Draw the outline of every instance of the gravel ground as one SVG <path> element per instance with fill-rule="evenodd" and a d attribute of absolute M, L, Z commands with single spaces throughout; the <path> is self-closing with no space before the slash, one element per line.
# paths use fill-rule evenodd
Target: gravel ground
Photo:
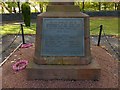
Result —
<path fill-rule="evenodd" d="M 107 42 L 103 36 L 101 39 L 101 47 L 105 46 L 104 47 L 104 49 L 100 49 L 104 52 L 106 52 L 109 57 L 108 61 L 105 55 L 99 56 L 99 50 L 98 47 L 94 53 L 94 49 L 92 49 L 92 52 L 93 56 L 96 56 L 93 58 L 97 58 L 97 60 L 100 64 L 102 67 L 102 72 L 100 81 L 96 82 L 92 81 L 66 81 L 58 80 L 46 81 L 42 80 L 30 81 L 26 81 L 26 71 L 24 70 L 20 72 L 16 73 L 11 70 L 11 65 L 17 60 L 21 58 L 26 58 L 26 56 L 23 57 L 14 55 L 14 57 L 12 56 L 9 61 L 4 66 L 6 69 L 3 68 L 3 77 L 1 76 L 3 80 L 3 87 L 8 88 L 22 88 L 20 87 L 27 88 L 61 88 L 95 88 L 112 88 L 117 87 L 118 83 L 117 82 L 118 78 L 117 73 L 118 68 L 116 59 L 118 59 L 117 55 L 116 54 L 111 48 L 109 44 Z M 21 41 L 22 43 L 21 35 L 18 35 L 17 39 L 15 41 L 11 46 L 9 49 L 8 49 L 2 54 L 3 60 L 20 44 Z M 0 42 L 2 42 L 2 51 L 4 51 L 9 45 L 12 41 L 15 35 L 6 35 Z M 114 48 L 117 52 L 118 50 L 118 42 L 119 42 L 117 38 L 114 38 L 110 36 L 108 37 L 110 41 L 111 42 L 112 42 L 111 44 Z M 34 43 L 35 39 L 35 35 L 25 35 L 25 39 L 26 43 Z M 96 45 L 97 45 L 98 36 L 91 36 L 91 46 Z M 16 79 L 12 79 L 11 77 L 16 77 Z M 101 59 L 105 58 L 105 60 L 103 60 Z M 23 54 L 25 52 L 24 50 Z M 19 81 L 16 80 L 18 79 Z M 21 85 L 18 84 L 20 83 Z M 25 50 L 27 50 L 26 48 Z M 97 52 L 98 54 L 96 54 Z M 101 58 L 102 56 L 103 58 Z M 1 79 L 0 81 L 1 83 Z M 32 55 L 32 52 L 31 53 Z M 7 64 L 8 63 L 10 64 Z"/>
<path fill-rule="evenodd" d="M 74 81 L 56 80 L 46 80 L 48 81 L 42 80 L 37 80 L 27 81 L 26 78 L 26 71 L 25 69 L 19 72 L 16 72 L 12 70 L 12 66 L 14 63 L 15 62 L 20 59 L 24 59 L 31 60 L 32 57 L 34 52 L 34 46 L 29 48 L 23 49 L 16 50 L 18 51 L 14 53 L 3 66 L 3 76 L 2 78 L 3 80 L 2 85 L 3 83 L 3 88 L 117 88 L 118 86 L 118 61 L 113 58 L 110 54 L 103 49 L 99 47 L 95 46 L 92 46 L 91 50 L 93 58 L 100 64 L 101 70 L 101 76 L 99 81 L 83 80 L 85 81 Z"/>

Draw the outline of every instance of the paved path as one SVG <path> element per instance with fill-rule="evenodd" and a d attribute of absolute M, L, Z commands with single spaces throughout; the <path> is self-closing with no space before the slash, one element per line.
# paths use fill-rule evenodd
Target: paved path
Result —
<path fill-rule="evenodd" d="M 2 48 L 0 51 L 0 53 L 3 52 L 2 54 L 2 58 L 0 58 L 0 62 L 1 62 L 16 48 L 21 42 L 22 44 L 22 39 L 21 35 L 17 35 L 19 36 L 15 35 L 8 35 L 4 36 L 4 37 L 0 39 L 0 44 L 1 42 L 0 46 L 1 44 Z M 117 40 L 119 39 L 114 37 L 108 36 L 107 37 L 113 48 L 113 50 L 111 47 L 109 43 L 108 44 L 108 40 L 107 42 L 105 37 L 102 37 L 101 40 L 101 46 L 105 49 L 116 59 L 118 59 L 118 57 L 116 53 L 118 52 L 118 42 L 120 42 L 120 40 Z M 25 42 L 28 43 L 34 43 L 35 41 L 35 35 L 25 35 Z M 98 36 L 91 36 L 91 44 L 97 45 L 98 40 Z M 16 40 L 11 44 L 11 42 L 14 40 L 15 36 L 17 36 Z M 8 47 L 10 44 L 12 45 L 9 47 Z"/>
<path fill-rule="evenodd" d="M 0 90 L 2 89 L 2 68 L 0 68 Z"/>
<path fill-rule="evenodd" d="M 15 35 L 8 35 L 4 36 L 4 37 L 0 39 L 0 42 L 3 44 L 0 44 L 2 46 L 2 50 L 1 48 L 0 53 L 2 53 L 2 58 L 0 58 L 0 62 L 2 62 L 14 49 L 18 47 L 17 46 L 21 43 L 22 43 L 22 39 L 21 35 L 17 35 L 19 36 Z M 35 39 L 35 35 L 25 35 L 25 39 L 26 43 L 34 43 Z M 11 42 L 14 40 L 15 36 L 17 36 L 17 37 L 13 43 Z M 12 44 L 11 45 L 11 43 L 12 43 Z"/>

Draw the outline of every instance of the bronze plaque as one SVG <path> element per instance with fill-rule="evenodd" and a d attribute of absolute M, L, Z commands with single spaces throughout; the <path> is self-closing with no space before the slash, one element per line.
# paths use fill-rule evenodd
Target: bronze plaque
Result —
<path fill-rule="evenodd" d="M 41 56 L 84 56 L 85 51 L 84 48 L 84 18 L 43 18 L 42 31 L 41 49 Z"/>

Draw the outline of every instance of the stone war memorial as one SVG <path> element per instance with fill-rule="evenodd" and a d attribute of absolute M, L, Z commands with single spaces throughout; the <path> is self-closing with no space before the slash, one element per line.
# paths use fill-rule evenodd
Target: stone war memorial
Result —
<path fill-rule="evenodd" d="M 35 46 L 35 52 L 32 60 L 27 67 L 27 74 L 28 80 L 40 79 L 43 80 L 55 79 L 68 80 L 99 80 L 101 70 L 99 65 L 95 61 L 92 57 L 90 47 L 90 33 L 89 31 L 90 27 L 89 16 L 81 12 L 78 6 L 74 6 L 72 2 L 51 2 L 48 6 L 46 12 L 38 15 L 37 18 L 37 26 Z"/>

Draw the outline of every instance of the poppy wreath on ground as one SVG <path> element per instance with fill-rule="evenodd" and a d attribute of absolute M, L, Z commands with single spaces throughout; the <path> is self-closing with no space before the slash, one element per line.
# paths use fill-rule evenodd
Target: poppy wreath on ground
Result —
<path fill-rule="evenodd" d="M 30 43 L 26 44 L 22 44 L 21 47 L 22 48 L 27 48 L 31 46 L 34 46 Z"/>
<path fill-rule="evenodd" d="M 25 69 L 28 64 L 28 61 L 26 60 L 19 60 L 21 61 L 17 61 L 14 65 L 13 63 L 13 70 L 18 71 Z"/>

